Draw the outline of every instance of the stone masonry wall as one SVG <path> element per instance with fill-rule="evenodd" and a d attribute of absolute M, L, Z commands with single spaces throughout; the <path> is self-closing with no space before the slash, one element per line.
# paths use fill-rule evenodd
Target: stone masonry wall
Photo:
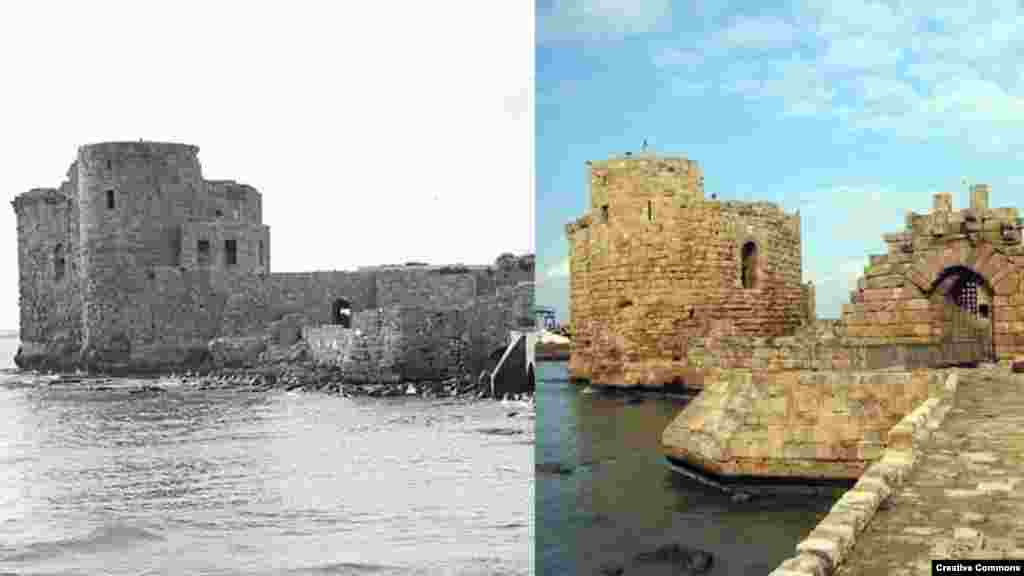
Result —
<path fill-rule="evenodd" d="M 38 189 L 21 196 L 12 203 L 16 211 L 17 221 L 21 341 L 35 347 L 40 354 L 51 353 L 61 354 L 77 350 L 81 342 L 81 289 L 77 249 L 78 225 L 77 205 L 64 193 L 56 189 Z"/>
<path fill-rule="evenodd" d="M 329 324 L 341 300 L 356 315 L 365 312 L 388 316 L 381 310 L 398 305 L 428 310 L 473 310 L 464 321 L 470 323 L 492 316 L 481 303 L 533 275 L 534 257 L 503 254 L 490 266 L 386 266 L 347 271 L 270 274 L 269 227 L 262 224 L 262 199 L 256 188 L 228 180 L 204 181 L 196 145 L 139 141 L 102 143 L 82 146 L 60 189 L 36 189 L 20 195 L 12 203 L 18 218 L 19 274 L 22 349 L 19 366 L 40 366 L 43 359 L 64 367 L 159 368 L 185 362 L 206 350 L 209 341 L 218 337 L 254 337 L 271 333 L 295 332 L 299 327 Z M 411 336 L 436 324 L 423 320 L 394 328 Z M 198 241 L 209 241 L 209 263 L 199 264 Z M 226 240 L 234 240 L 238 259 L 231 265 L 226 257 Z M 57 281 L 56 264 L 63 258 L 64 277 Z M 483 340 L 469 345 L 485 346 Z M 431 361 L 445 363 L 440 356 Z"/>
<path fill-rule="evenodd" d="M 978 319 L 992 330 L 996 355 L 1000 359 L 1008 359 L 1024 352 L 1024 250 L 1021 244 L 1020 223 L 1015 208 L 988 209 L 988 186 L 972 189 L 973 204 L 971 208 L 953 211 L 950 194 L 936 194 L 934 211 L 924 215 L 908 213 L 905 232 L 885 235 L 889 253 L 870 256 L 870 265 L 851 296 L 851 303 L 843 306 L 842 318 L 846 327 L 845 334 L 851 341 L 867 343 L 917 342 L 923 343 L 940 341 L 948 328 L 944 321 L 943 286 L 937 285 L 943 272 L 962 266 L 980 275 L 985 282 L 978 299 L 992 298 L 991 319 Z"/>
<path fill-rule="evenodd" d="M 352 328 L 336 326 L 308 326 L 302 330 L 315 361 L 341 367 L 348 378 L 358 381 L 440 380 L 463 375 L 474 377 L 485 367 L 495 352 L 503 352 L 509 341 L 509 332 L 528 319 L 532 321 L 533 297 L 533 283 L 525 283 L 476 300 L 460 308 L 441 309 L 402 305 L 361 312 L 354 315 Z"/>
<path fill-rule="evenodd" d="M 702 199 L 702 178 L 694 162 L 639 157 L 609 161 L 593 167 L 592 207 L 597 208 L 566 227 L 570 243 L 570 312 L 573 334 L 570 368 L 572 376 L 603 384 L 661 384 L 679 377 L 687 338 L 715 334 L 771 336 L 789 333 L 806 321 L 805 298 L 801 284 L 799 217 L 768 203 L 723 202 Z M 757 244 L 754 286 L 743 288 L 741 277 L 741 250 L 747 241 Z M 678 178 L 677 186 L 658 187 Z M 604 184 L 604 166 L 611 165 Z"/>
<path fill-rule="evenodd" d="M 857 372 L 853 371 L 806 371 L 762 372 L 738 371 L 711 382 L 673 421 L 662 435 L 663 450 L 670 457 L 714 474 L 734 476 L 847 479 L 857 478 L 885 450 L 887 433 L 904 416 L 928 398 L 940 394 L 948 372 L 944 370 Z"/>
<path fill-rule="evenodd" d="M 476 295 L 477 289 L 474 275 L 468 271 L 462 271 L 456 267 L 418 266 L 390 267 L 372 269 L 376 279 L 376 297 L 378 306 L 404 305 L 443 308 L 449 308 L 459 306 L 471 301 Z"/>

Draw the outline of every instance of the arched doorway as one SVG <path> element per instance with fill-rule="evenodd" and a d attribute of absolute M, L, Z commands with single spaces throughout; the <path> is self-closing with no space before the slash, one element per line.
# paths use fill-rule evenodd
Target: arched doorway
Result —
<path fill-rule="evenodd" d="M 935 318 L 941 327 L 942 364 L 967 364 L 994 359 L 993 336 L 993 292 L 985 278 L 965 266 L 952 266 L 942 271 L 934 284 L 931 301 L 937 312 Z"/>
<path fill-rule="evenodd" d="M 333 302 L 332 307 L 331 321 L 334 324 L 340 325 L 345 328 L 351 328 L 351 316 L 352 312 L 351 307 L 351 303 L 347 300 L 343 298 L 338 298 Z"/>

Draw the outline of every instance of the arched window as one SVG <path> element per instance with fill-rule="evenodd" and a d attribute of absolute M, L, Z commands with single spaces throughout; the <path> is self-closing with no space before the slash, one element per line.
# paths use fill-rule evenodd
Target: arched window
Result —
<path fill-rule="evenodd" d="M 66 262 L 64 252 L 64 248 L 62 243 L 58 243 L 54 249 L 54 276 L 56 281 L 61 281 L 65 275 Z"/>
<path fill-rule="evenodd" d="M 758 252 L 756 244 L 752 241 L 748 241 L 742 246 L 741 265 L 741 273 L 742 285 L 744 289 L 755 288 L 757 282 Z"/>
<path fill-rule="evenodd" d="M 340 298 L 335 300 L 332 306 L 332 323 L 340 325 L 345 328 L 351 328 L 351 303 L 343 298 Z"/>

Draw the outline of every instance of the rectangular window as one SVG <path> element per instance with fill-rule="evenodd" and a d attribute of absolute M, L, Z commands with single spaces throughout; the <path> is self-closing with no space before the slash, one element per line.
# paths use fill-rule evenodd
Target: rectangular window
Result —
<path fill-rule="evenodd" d="M 111 210 L 115 208 L 115 191 L 112 189 L 107 189 L 106 194 L 107 208 Z"/>
<path fill-rule="evenodd" d="M 197 244 L 197 257 L 199 265 L 208 265 L 210 261 L 210 243 L 206 240 L 199 240 Z"/>
<path fill-rule="evenodd" d="M 264 265 L 264 245 L 262 240 L 260 240 L 258 246 L 259 254 L 258 252 L 259 261 L 259 265 L 262 266 Z"/>
<path fill-rule="evenodd" d="M 230 239 L 225 241 L 225 262 L 227 266 L 233 266 L 237 265 L 237 245 L 236 240 Z"/>

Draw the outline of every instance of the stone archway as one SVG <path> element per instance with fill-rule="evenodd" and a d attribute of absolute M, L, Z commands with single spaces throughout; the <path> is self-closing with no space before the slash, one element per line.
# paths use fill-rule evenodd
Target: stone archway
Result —
<path fill-rule="evenodd" d="M 939 328 L 942 363 L 952 365 L 994 360 L 994 293 L 988 281 L 976 271 L 961 265 L 954 265 L 941 270 L 933 284 L 929 296 L 935 315 L 934 319 Z"/>
<path fill-rule="evenodd" d="M 344 298 L 339 298 L 334 300 L 332 305 L 331 322 L 334 324 L 340 325 L 345 328 L 351 328 L 351 323 L 352 307 L 350 302 Z"/>

